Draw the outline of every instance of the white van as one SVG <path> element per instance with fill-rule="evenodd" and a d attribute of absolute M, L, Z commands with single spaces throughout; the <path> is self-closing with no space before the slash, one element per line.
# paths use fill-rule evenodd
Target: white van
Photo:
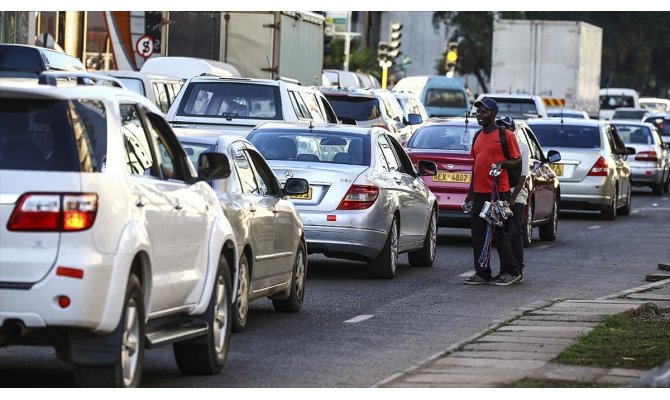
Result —
<path fill-rule="evenodd" d="M 225 77 L 241 77 L 240 73 L 233 65 L 214 60 L 190 57 L 170 57 L 160 57 L 148 58 L 141 68 L 140 72 L 151 74 L 157 74 L 177 77 L 186 80 L 194 76 L 200 75 L 204 73 Z"/>
<path fill-rule="evenodd" d="M 640 108 L 639 96 L 636 90 L 629 88 L 604 88 L 599 90 L 600 108 L 599 115 L 599 119 L 604 119 L 608 120 L 611 119 L 616 108 L 625 107 Z"/>

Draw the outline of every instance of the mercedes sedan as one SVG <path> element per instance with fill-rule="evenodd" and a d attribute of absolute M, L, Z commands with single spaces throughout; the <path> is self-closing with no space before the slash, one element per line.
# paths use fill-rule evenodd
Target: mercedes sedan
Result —
<path fill-rule="evenodd" d="M 375 127 L 367 128 L 340 125 L 308 126 L 293 124 L 266 124 L 253 129 L 248 138 L 262 153 L 278 177 L 283 178 L 300 177 L 309 180 L 309 189 L 306 194 L 293 198 L 305 227 L 305 235 L 309 253 L 321 253 L 329 257 L 367 261 L 371 274 L 376 277 L 391 278 L 395 277 L 399 253 L 408 252 L 410 265 L 431 266 L 435 258 L 437 229 L 437 200 L 420 176 L 436 174 L 435 163 L 420 160 L 418 173 L 401 145 L 384 129 Z"/>

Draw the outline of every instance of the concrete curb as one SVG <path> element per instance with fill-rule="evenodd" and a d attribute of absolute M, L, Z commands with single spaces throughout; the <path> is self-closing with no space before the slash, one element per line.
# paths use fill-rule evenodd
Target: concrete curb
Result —
<path fill-rule="evenodd" d="M 670 283 L 670 281 L 666 280 L 659 281 L 648 284 L 634 288 L 625 290 L 617 293 L 602 297 L 595 299 L 598 300 L 606 300 L 618 298 L 623 297 L 630 294 L 639 292 L 644 290 L 651 289 L 658 286 L 662 286 Z"/>

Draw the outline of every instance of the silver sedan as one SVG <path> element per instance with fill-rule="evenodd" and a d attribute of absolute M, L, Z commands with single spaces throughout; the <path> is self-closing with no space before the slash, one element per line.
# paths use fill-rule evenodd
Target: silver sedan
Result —
<path fill-rule="evenodd" d="M 435 175 L 436 167 L 432 161 L 418 161 L 419 174 L 399 143 L 384 129 L 329 125 L 317 127 L 293 124 L 266 124 L 254 129 L 247 138 L 257 147 L 280 178 L 301 177 L 309 181 L 309 190 L 305 195 L 293 197 L 304 224 L 309 253 L 321 253 L 329 257 L 367 261 L 371 274 L 376 277 L 391 278 L 395 276 L 399 253 L 408 252 L 410 264 L 418 266 L 432 266 L 435 257 L 437 228 L 437 199 L 422 180 L 420 175 Z"/>
<path fill-rule="evenodd" d="M 562 158 L 560 163 L 550 164 L 560 181 L 560 209 L 571 209 L 600 210 L 604 219 L 615 219 L 617 214 L 628 215 L 631 209 L 631 169 L 627 159 L 629 154 L 635 154 L 635 149 L 625 145 L 609 121 L 562 118 L 528 119 L 527 125 L 532 129 L 544 151 L 555 150 L 560 152 Z"/>
<path fill-rule="evenodd" d="M 304 296 L 307 267 L 307 255 L 302 222 L 289 195 L 301 195 L 307 192 L 308 184 L 305 179 L 293 179 L 282 188 L 273 172 L 256 148 L 244 138 L 203 130 L 174 128 L 191 161 L 197 160 L 200 154 L 204 151 L 225 153 L 231 161 L 231 174 L 229 178 L 210 182 L 218 195 L 225 214 L 235 233 L 240 256 L 238 292 L 233 307 L 233 331 L 242 331 L 247 321 L 249 301 L 266 296 L 270 297 L 276 310 L 282 312 L 298 312 L 301 308 Z"/>

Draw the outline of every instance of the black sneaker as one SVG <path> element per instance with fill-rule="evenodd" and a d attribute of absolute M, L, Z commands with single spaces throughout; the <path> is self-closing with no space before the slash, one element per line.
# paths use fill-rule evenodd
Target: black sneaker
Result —
<path fill-rule="evenodd" d="M 513 283 L 517 284 L 521 284 L 524 283 L 524 278 L 523 273 L 520 273 L 520 278 Z"/>
<path fill-rule="evenodd" d="M 471 285 L 481 285 L 488 284 L 492 283 L 490 281 L 483 278 L 478 275 L 474 274 L 464 281 L 464 284 Z"/>
<path fill-rule="evenodd" d="M 521 275 L 512 275 L 508 273 L 503 273 L 494 281 L 494 285 L 501 286 L 507 286 L 512 284 L 521 279 Z"/>

